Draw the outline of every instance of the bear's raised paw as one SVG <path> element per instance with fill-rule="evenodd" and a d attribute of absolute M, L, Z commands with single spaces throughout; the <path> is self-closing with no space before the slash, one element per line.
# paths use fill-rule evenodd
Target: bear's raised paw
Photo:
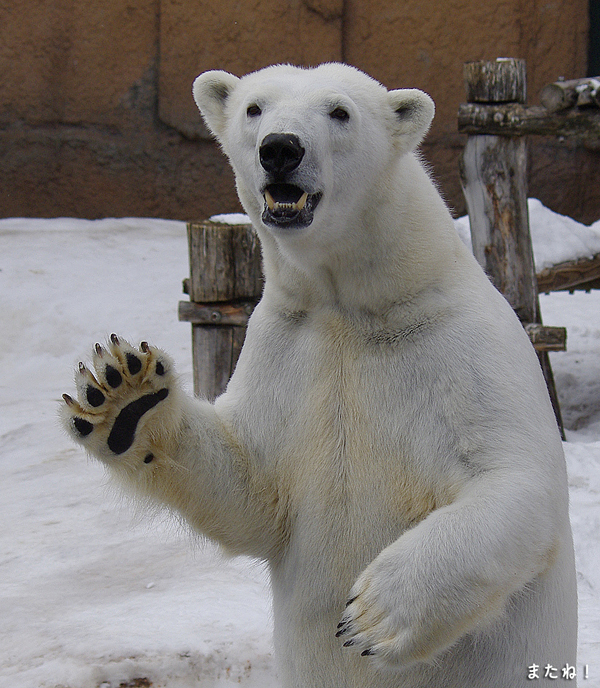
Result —
<path fill-rule="evenodd" d="M 70 434 L 94 456 L 113 465 L 117 461 L 132 468 L 141 463 L 150 464 L 165 450 L 165 441 L 173 431 L 177 413 L 174 407 L 174 384 L 173 365 L 166 353 L 143 342 L 138 350 L 113 333 L 107 346 L 95 345 L 92 360 L 95 375 L 84 363 L 79 363 L 75 376 L 77 400 L 66 394 L 62 395 L 65 402 L 61 412 L 64 424 Z"/>

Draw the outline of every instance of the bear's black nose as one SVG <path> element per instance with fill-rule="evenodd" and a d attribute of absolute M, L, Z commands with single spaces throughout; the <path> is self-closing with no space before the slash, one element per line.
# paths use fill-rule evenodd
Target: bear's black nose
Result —
<path fill-rule="evenodd" d="M 260 163 L 265 170 L 276 178 L 281 179 L 298 167 L 304 155 L 305 151 L 296 135 L 283 133 L 284 134 L 269 134 L 263 140 L 259 150 Z"/>

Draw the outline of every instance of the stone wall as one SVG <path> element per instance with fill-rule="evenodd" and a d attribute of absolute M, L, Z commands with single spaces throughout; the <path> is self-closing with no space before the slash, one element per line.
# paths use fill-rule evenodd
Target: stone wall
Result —
<path fill-rule="evenodd" d="M 463 99 L 462 66 L 465 61 L 509 56 L 527 59 L 530 102 L 534 102 L 542 86 L 560 76 L 574 78 L 586 75 L 588 0 L 498 0 L 493 4 L 470 0 L 220 0 L 106 0 L 100 3 L 79 3 L 72 0 L 15 0 L 0 5 L 0 216 L 75 216 L 88 218 L 132 215 L 192 219 L 239 209 L 228 164 L 204 128 L 191 97 L 191 83 L 199 72 L 216 67 L 241 74 L 278 61 L 309 65 L 329 60 L 344 60 L 368 72 L 390 88 L 407 86 L 425 89 L 436 101 L 437 115 L 423 151 L 445 195 L 458 214 L 464 212 L 456 161 L 465 139 L 456 133 L 456 109 Z M 555 209 L 587 221 L 600 218 L 599 154 L 562 146 L 557 141 L 532 141 L 530 192 Z"/>

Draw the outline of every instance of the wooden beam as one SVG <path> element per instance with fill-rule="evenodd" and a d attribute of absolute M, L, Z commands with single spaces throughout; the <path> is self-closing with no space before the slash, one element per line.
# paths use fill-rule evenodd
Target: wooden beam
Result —
<path fill-rule="evenodd" d="M 247 301 L 232 303 L 199 303 L 184 301 L 180 301 L 178 311 L 179 320 L 192 323 L 198 325 L 208 325 L 213 326 L 217 325 L 245 327 L 257 301 Z"/>
<path fill-rule="evenodd" d="M 566 351 L 567 330 L 563 327 L 549 327 L 536 323 L 524 324 L 524 328 L 527 333 L 534 348 L 539 352 L 562 351 Z"/>
<path fill-rule="evenodd" d="M 537 282 L 539 291 L 546 293 L 563 290 L 589 290 L 593 288 L 598 288 L 598 283 L 600 280 L 600 253 L 591 259 L 582 259 L 562 263 L 543 270 L 537 275 Z"/>
<path fill-rule="evenodd" d="M 531 135 L 538 135 L 562 137 L 575 140 L 590 148 L 600 148 L 600 109 L 573 109 L 561 112 L 551 113 L 542 106 L 526 106 L 518 103 L 504 104 L 490 104 L 468 103 L 459 105 L 458 118 L 458 132 L 473 135 L 491 135 L 517 137 Z"/>

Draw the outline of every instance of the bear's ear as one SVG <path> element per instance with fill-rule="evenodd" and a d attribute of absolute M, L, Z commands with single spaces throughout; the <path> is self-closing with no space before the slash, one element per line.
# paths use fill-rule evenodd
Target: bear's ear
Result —
<path fill-rule="evenodd" d="M 226 125 L 225 108 L 228 98 L 241 79 L 224 71 L 215 70 L 205 72 L 196 78 L 193 85 L 193 97 L 210 131 L 221 141 Z"/>
<path fill-rule="evenodd" d="M 417 147 L 424 137 L 432 121 L 435 111 L 434 101 L 425 93 L 417 89 L 400 89 L 388 92 L 389 102 L 393 111 L 392 132 L 397 146 L 404 152 L 410 151 Z"/>

